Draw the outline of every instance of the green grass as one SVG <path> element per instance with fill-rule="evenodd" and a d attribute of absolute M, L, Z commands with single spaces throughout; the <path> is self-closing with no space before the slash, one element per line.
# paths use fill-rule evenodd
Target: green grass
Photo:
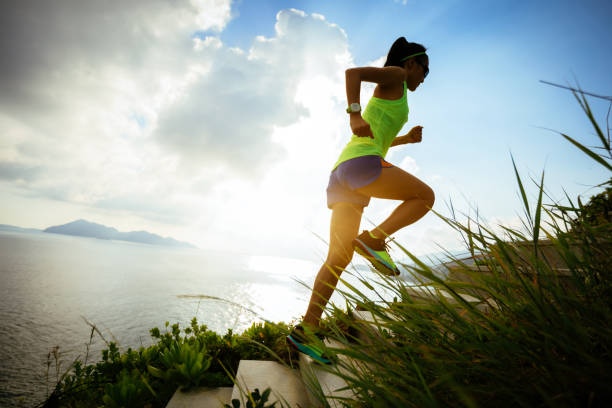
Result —
<path fill-rule="evenodd" d="M 529 203 L 523 182 L 512 159 L 524 209 L 523 229 L 502 228 L 503 236 L 480 220 L 468 219 L 463 221 L 437 213 L 447 224 L 463 236 L 467 251 L 478 258 L 479 269 L 473 270 L 460 260 L 451 258 L 457 265 L 448 279 L 443 279 L 399 243 L 398 248 L 415 263 L 408 268 L 423 290 L 429 291 L 431 298 L 425 301 L 402 281 L 382 276 L 383 284 L 373 290 L 393 292 L 394 302 L 384 295 L 376 299 L 347 284 L 340 289 L 349 309 L 363 309 L 375 316 L 376 324 L 372 327 L 332 305 L 326 310 L 331 319 L 332 338 L 343 345 L 329 350 L 341 358 L 339 364 L 328 369 L 345 379 L 357 397 L 355 401 L 343 400 L 347 406 L 373 407 L 612 407 L 612 258 L 612 238 L 610 180 L 602 183 L 608 188 L 586 205 L 568 198 L 568 204 L 547 203 L 543 175 L 535 182 L 539 194 L 535 203 Z M 576 95 L 585 113 L 590 119 L 602 145 L 598 154 L 568 136 L 563 137 L 610 171 L 610 145 L 595 121 L 585 98 Z"/>

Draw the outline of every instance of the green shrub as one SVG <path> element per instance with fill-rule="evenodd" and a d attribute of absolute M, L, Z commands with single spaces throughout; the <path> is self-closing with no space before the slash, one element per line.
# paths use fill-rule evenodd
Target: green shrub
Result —
<path fill-rule="evenodd" d="M 106 408 L 139 408 L 143 407 L 143 403 L 150 394 L 146 386 L 141 379 L 137 370 L 132 371 L 129 375 L 125 369 L 121 373 L 117 382 L 113 384 L 107 384 L 105 388 L 105 394 L 102 399 Z"/>
<path fill-rule="evenodd" d="M 183 385 L 186 390 L 194 386 L 199 386 L 206 374 L 211 362 L 211 358 L 207 356 L 206 349 L 197 345 L 191 345 L 187 343 L 173 343 L 170 347 L 160 354 L 160 360 L 165 368 L 162 369 L 156 368 L 152 365 L 148 365 L 148 371 L 154 376 L 162 379 L 167 382 Z"/>
<path fill-rule="evenodd" d="M 167 330 L 163 332 L 158 328 L 150 329 L 150 335 L 158 342 L 147 348 L 141 347 L 137 352 L 130 348 L 122 354 L 114 342 L 108 342 L 108 348 L 102 351 L 102 359 L 97 363 L 84 366 L 82 361 L 76 360 L 62 378 L 58 379 L 53 392 L 45 402 L 46 406 L 94 407 L 103 404 L 110 406 L 130 406 L 131 401 L 139 400 L 139 406 L 164 407 L 179 386 L 183 391 L 195 386 L 219 387 L 233 385 L 231 374 L 237 371 L 239 361 L 243 359 L 273 359 L 275 355 L 288 361 L 289 351 L 284 341 L 289 327 L 283 323 L 256 323 L 239 335 L 234 334 L 230 329 L 223 337 L 209 330 L 206 325 L 200 325 L 194 317 L 189 327 L 181 331 L 179 324 L 165 324 Z"/>

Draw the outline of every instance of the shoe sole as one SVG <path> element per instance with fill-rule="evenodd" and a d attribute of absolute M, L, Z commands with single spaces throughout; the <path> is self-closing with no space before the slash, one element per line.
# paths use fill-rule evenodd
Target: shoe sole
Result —
<path fill-rule="evenodd" d="M 383 274 L 389 276 L 400 276 L 400 270 L 394 270 L 390 268 L 383 263 L 377 260 L 375 255 L 373 255 L 365 245 L 359 240 L 357 239 L 353 241 L 354 248 L 356 252 L 371 262 L 375 269 L 376 269 Z"/>

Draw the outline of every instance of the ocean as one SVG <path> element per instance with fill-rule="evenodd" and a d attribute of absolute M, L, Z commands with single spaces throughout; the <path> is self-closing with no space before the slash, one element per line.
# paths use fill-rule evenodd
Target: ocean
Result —
<path fill-rule="evenodd" d="M 126 242 L 34 232 L 0 231 L 0 407 L 35 406 L 42 402 L 54 387 L 57 380 L 77 357 L 91 364 L 101 359 L 101 351 L 107 347 L 105 341 L 116 341 L 121 351 L 150 346 L 156 342 L 148 333 L 154 326 L 164 332 L 166 321 L 179 324 L 181 328 L 188 327 L 193 317 L 219 334 L 225 334 L 229 328 L 238 334 L 255 323 L 264 321 L 283 322 L 298 321 L 305 312 L 310 296 L 308 286 L 312 285 L 321 263 L 294 259 L 215 252 L 198 249 L 173 248 Z M 362 290 L 367 291 L 354 277 L 342 275 Z M 336 292 L 331 301 L 344 306 L 344 301 Z M 95 333 L 88 348 L 93 324 L 102 335 Z M 374 282 L 376 278 L 371 272 L 367 273 Z"/>

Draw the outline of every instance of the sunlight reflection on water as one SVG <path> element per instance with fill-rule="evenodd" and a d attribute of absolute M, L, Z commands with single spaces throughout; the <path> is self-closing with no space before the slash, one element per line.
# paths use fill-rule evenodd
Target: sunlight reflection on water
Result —
<path fill-rule="evenodd" d="M 149 332 L 154 326 L 165 332 L 165 322 L 180 324 L 181 330 L 189 326 L 193 317 L 213 331 L 223 335 L 231 328 L 236 334 L 264 319 L 275 322 L 296 322 L 305 313 L 314 280 L 321 265 L 317 262 L 270 256 L 248 256 L 199 250 L 157 247 L 148 245 L 39 233 L 0 232 L 0 361 L 0 378 L 6 379 L 4 391 L 0 391 L 0 406 L 9 406 L 14 397 L 27 395 L 34 406 L 44 395 L 46 384 L 44 371 L 48 352 L 55 346 L 60 346 L 62 367 L 66 367 L 78 356 L 84 357 L 92 329 L 85 320 L 97 326 L 106 341 L 116 341 L 121 351 L 157 343 Z M 107 346 L 100 336 L 94 335 L 89 351 L 89 361 L 96 361 Z M 367 294 L 369 290 L 354 276 L 344 273 L 341 277 Z M 343 308 L 345 301 L 336 292 L 330 301 Z M 369 282 L 374 282 L 379 278 L 366 270 L 362 276 Z M 346 285 L 339 283 L 338 289 L 346 289 Z M 351 266 L 349 270 L 356 271 L 362 268 Z"/>
<path fill-rule="evenodd" d="M 288 281 L 293 277 L 304 280 L 315 275 L 321 265 L 310 261 L 289 258 L 268 256 L 250 256 L 247 263 L 249 271 L 263 272 L 268 274 L 275 275 L 278 279 L 282 279 Z"/>

